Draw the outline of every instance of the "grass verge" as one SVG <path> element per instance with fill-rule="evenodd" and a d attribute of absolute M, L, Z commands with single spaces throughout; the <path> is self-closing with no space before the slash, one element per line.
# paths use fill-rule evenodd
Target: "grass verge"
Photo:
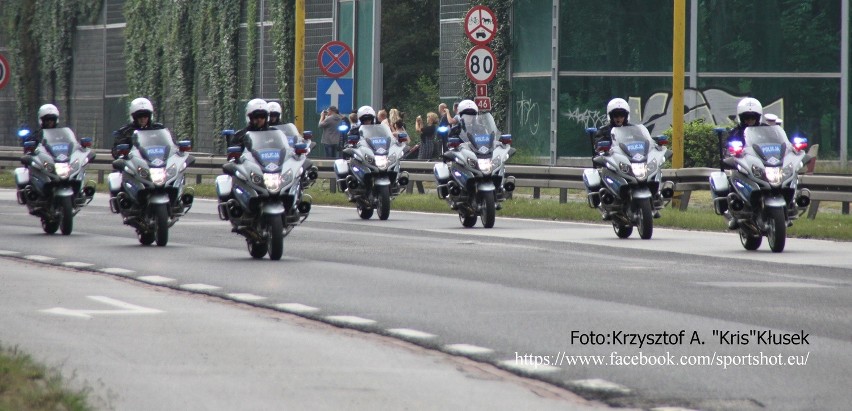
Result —
<path fill-rule="evenodd" d="M 66 388 L 59 373 L 37 363 L 28 355 L 21 352 L 16 348 L 6 348 L 0 347 L 0 410 L 10 410 L 27 411 L 44 410 L 55 411 L 59 410 L 82 411 L 93 409 L 87 404 L 87 395 L 86 391 L 74 392 Z"/>

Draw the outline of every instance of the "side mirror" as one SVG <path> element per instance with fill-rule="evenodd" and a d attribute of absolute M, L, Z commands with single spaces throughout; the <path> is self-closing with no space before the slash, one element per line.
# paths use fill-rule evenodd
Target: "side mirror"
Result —
<path fill-rule="evenodd" d="M 192 144 L 190 140 L 182 140 L 178 142 L 179 152 L 184 152 L 191 151 L 192 148 Z"/>
<path fill-rule="evenodd" d="M 505 135 L 501 135 L 499 140 L 501 144 L 507 145 L 511 145 L 512 143 L 512 135 L 510 134 L 503 134 Z"/>
<path fill-rule="evenodd" d="M 308 151 L 308 145 L 305 143 L 298 143 L 294 145 L 294 150 L 296 155 L 302 155 L 307 153 Z"/>
<path fill-rule="evenodd" d="M 23 151 L 25 154 L 29 154 L 34 152 L 37 145 L 37 141 L 26 141 L 22 143 L 23 147 Z"/>
<path fill-rule="evenodd" d="M 27 166 L 27 167 L 31 165 L 33 161 L 33 158 L 29 155 L 25 155 L 21 157 L 20 161 L 22 165 Z"/>
<path fill-rule="evenodd" d="M 227 161 L 238 161 L 242 154 L 242 148 L 238 146 L 232 146 L 227 148 Z"/>
<path fill-rule="evenodd" d="M 122 159 L 117 159 L 112 162 L 112 166 L 114 170 L 119 171 L 123 171 L 126 166 L 126 160 Z"/>
<path fill-rule="evenodd" d="M 407 133 L 399 133 L 397 138 L 400 143 L 404 143 L 409 141 L 409 138 Z"/>
<path fill-rule="evenodd" d="M 595 145 L 595 150 L 600 153 L 604 153 L 609 152 L 610 148 L 611 150 L 612 142 L 610 141 L 598 141 Z"/>
<path fill-rule="evenodd" d="M 350 147 L 342 149 L 342 153 L 347 155 L 350 156 L 354 156 L 356 150 Z"/>
<path fill-rule="evenodd" d="M 669 140 L 667 136 L 663 135 L 659 135 L 652 138 L 658 145 L 664 146 L 669 144 Z"/>
<path fill-rule="evenodd" d="M 459 147 L 462 143 L 463 142 L 461 138 L 455 137 L 453 137 L 448 139 L 447 147 L 448 145 L 448 147 L 453 149 Z"/>
<path fill-rule="evenodd" d="M 93 139 L 90 137 L 85 137 L 81 138 L 80 143 L 81 147 L 86 148 L 91 148 L 93 144 Z"/>
<path fill-rule="evenodd" d="M 303 134 L 303 138 L 306 140 L 311 140 L 313 137 L 313 132 L 309 130 L 305 130 Z"/>
<path fill-rule="evenodd" d="M 735 158 L 731 157 L 726 157 L 722 162 L 723 168 L 730 169 L 737 169 L 737 163 Z"/>

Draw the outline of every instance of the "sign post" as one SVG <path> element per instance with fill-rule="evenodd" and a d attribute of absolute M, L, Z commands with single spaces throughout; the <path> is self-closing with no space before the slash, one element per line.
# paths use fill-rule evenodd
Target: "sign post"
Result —
<path fill-rule="evenodd" d="M 498 25 L 495 13 L 486 6 L 478 5 L 469 10 L 464 19 L 464 27 L 467 37 L 475 44 L 468 53 L 465 60 L 466 75 L 475 83 L 476 91 L 476 96 L 474 100 L 479 110 L 486 111 L 491 110 L 491 102 L 488 92 L 487 84 L 495 77 L 497 69 L 497 61 L 493 51 L 486 45 L 495 37 Z"/>
<path fill-rule="evenodd" d="M 350 71 L 354 64 L 355 59 L 352 50 L 346 43 L 339 41 L 331 41 L 326 43 L 319 49 L 317 57 L 318 68 L 328 77 L 317 77 L 317 89 L 316 110 L 318 114 L 330 106 L 336 106 L 340 113 L 347 113 L 352 110 L 353 92 L 353 78 L 341 78 Z"/>

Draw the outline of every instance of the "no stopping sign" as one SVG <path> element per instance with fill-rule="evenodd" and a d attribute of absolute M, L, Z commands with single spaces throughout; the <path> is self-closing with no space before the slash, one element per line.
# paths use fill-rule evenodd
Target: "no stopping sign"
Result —
<path fill-rule="evenodd" d="M 9 81 L 11 76 L 9 63 L 1 53 L 0 55 L 0 89 L 3 89 L 7 85 Z"/>

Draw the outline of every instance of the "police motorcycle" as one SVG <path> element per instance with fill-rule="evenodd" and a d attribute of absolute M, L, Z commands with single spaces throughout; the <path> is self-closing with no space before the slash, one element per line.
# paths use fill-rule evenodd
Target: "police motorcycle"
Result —
<path fill-rule="evenodd" d="M 87 165 L 95 158 L 95 153 L 91 148 L 93 139 L 86 137 L 78 142 L 73 131 L 68 128 L 42 129 L 42 140 L 40 145 L 35 141 L 24 141 L 21 162 L 24 166 L 15 169 L 18 203 L 27 206 L 29 214 L 40 218 L 43 231 L 48 234 L 53 234 L 59 229 L 63 235 L 71 235 L 73 228 L 73 217 L 85 206 L 91 202 L 95 193 L 95 182 L 91 180 L 85 181 Z M 19 137 L 26 139 L 30 134 L 29 129 L 23 129 L 18 132 Z"/>
<path fill-rule="evenodd" d="M 280 260 L 283 254 L 283 239 L 308 217 L 311 207 L 311 196 L 303 193 L 306 184 L 313 184 L 317 168 L 313 167 L 313 179 L 306 177 L 305 167 L 309 148 L 294 124 L 289 123 L 262 131 L 247 131 L 244 140 L 245 150 L 237 146 L 228 148 L 228 162 L 221 166 L 225 174 L 216 177 L 216 186 L 219 199 L 218 210 L 220 219 L 231 223 L 233 232 L 245 237 L 249 254 L 256 259 L 261 259 L 268 254 L 271 260 Z M 223 134 L 230 135 L 232 131 L 227 129 Z"/>
<path fill-rule="evenodd" d="M 584 169 L 583 179 L 587 192 L 589 206 L 600 210 L 605 220 L 610 220 L 618 238 L 628 238 L 637 227 L 641 239 L 651 239 L 653 232 L 653 219 L 659 216 L 659 212 L 673 195 L 674 182 L 662 182 L 662 166 L 672 153 L 666 148 L 669 139 L 665 136 L 651 137 L 646 127 L 640 124 L 611 128 L 612 141 L 599 141 L 594 148 L 598 154 L 592 161 L 601 168 Z M 586 130 L 589 135 L 594 135 L 597 129 L 591 128 Z"/>
<path fill-rule="evenodd" d="M 805 151 L 808 145 L 807 138 L 793 137 L 792 144 L 781 126 L 748 126 L 744 132 L 745 142 L 737 140 L 729 141 L 727 149 L 729 155 L 722 160 L 722 169 L 728 169 L 730 177 L 723 171 L 715 172 L 710 175 L 711 193 L 717 215 L 728 214 L 736 222 L 728 227 L 738 228 L 741 243 L 746 250 L 757 250 L 766 236 L 772 252 L 783 252 L 786 240 L 786 228 L 805 211 L 810 203 L 810 190 L 798 188 L 799 180 L 798 171 L 808 159 Z M 721 140 L 726 130 L 720 128 L 715 130 Z"/>
<path fill-rule="evenodd" d="M 195 162 L 195 158 L 187 153 L 193 148 L 189 140 L 179 141 L 176 146 L 168 129 L 138 130 L 133 133 L 132 144 L 120 144 L 116 148 L 119 158 L 113 161 L 114 172 L 109 175 L 110 208 L 113 213 L 121 214 L 124 224 L 135 228 L 139 242 L 145 246 L 156 242 L 157 246 L 167 246 L 169 228 L 191 209 L 194 198 L 194 189 L 186 186 L 185 174 L 187 168 Z"/>
<path fill-rule="evenodd" d="M 511 134 L 501 135 L 490 113 L 461 114 L 461 121 L 451 133 L 459 136 L 448 137 L 448 150 L 443 155 L 444 162 L 435 164 L 433 171 L 437 185 L 437 193 L 440 198 L 445 199 L 452 209 L 458 212 L 459 220 L 463 226 L 469 228 L 475 226 L 478 216 L 485 228 L 492 228 L 495 222 L 496 210 L 500 209 L 507 192 L 512 192 L 515 187 L 515 178 L 505 175 L 505 163 L 514 152 Z M 447 128 L 443 126 L 437 131 L 442 134 L 447 133 Z"/>
<path fill-rule="evenodd" d="M 349 201 L 356 203 L 357 214 L 363 219 L 370 219 L 376 210 L 381 221 L 389 218 L 391 201 L 406 189 L 409 179 L 408 173 L 400 170 L 401 162 L 408 137 L 407 133 L 400 133 L 396 139 L 387 125 L 379 124 L 365 124 L 360 126 L 358 135 L 349 135 L 343 153 L 350 160 L 340 159 L 335 160 L 334 167 L 337 178 L 338 187 L 347 194 Z"/>

